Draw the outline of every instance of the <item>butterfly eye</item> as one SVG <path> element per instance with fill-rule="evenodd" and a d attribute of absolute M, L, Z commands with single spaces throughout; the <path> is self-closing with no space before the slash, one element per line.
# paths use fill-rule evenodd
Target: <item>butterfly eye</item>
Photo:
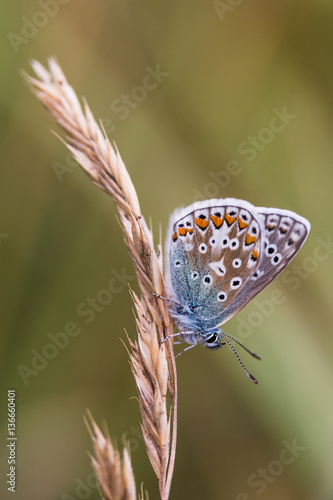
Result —
<path fill-rule="evenodd" d="M 219 302 L 225 302 L 227 299 L 227 294 L 224 292 L 220 292 L 217 294 L 217 298 Z"/>
<path fill-rule="evenodd" d="M 207 245 L 203 243 L 199 245 L 199 249 L 200 253 L 201 253 L 203 254 L 207 252 Z"/>
<path fill-rule="evenodd" d="M 213 334 L 209 337 L 205 339 L 205 342 L 210 344 L 211 343 L 215 343 L 218 337 L 216 333 Z"/>
<path fill-rule="evenodd" d="M 242 279 L 240 277 L 236 277 L 231 280 L 230 285 L 232 289 L 236 289 L 240 287 L 242 283 Z"/>
<path fill-rule="evenodd" d="M 242 262 L 241 259 L 237 258 L 233 260 L 232 265 L 234 268 L 238 268 L 241 267 Z"/>

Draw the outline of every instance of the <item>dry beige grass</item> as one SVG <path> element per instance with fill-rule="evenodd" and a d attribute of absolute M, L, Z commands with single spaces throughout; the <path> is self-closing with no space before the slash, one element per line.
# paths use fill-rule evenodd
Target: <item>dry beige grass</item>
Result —
<path fill-rule="evenodd" d="M 100 486 L 104 500 L 136 500 L 136 487 L 129 452 L 125 446 L 123 450 L 123 457 L 122 461 L 118 450 L 114 448 L 109 435 L 105 437 L 88 411 L 86 420 L 86 424 L 89 430 L 95 451 L 95 457 L 90 455 L 91 462 Z M 142 496 L 138 500 L 144 500 Z"/>
<path fill-rule="evenodd" d="M 165 292 L 162 268 L 162 253 L 160 244 L 156 253 L 153 242 L 153 236 L 141 213 L 138 198 L 132 182 L 118 151 L 112 147 L 102 128 L 98 126 L 86 102 L 82 107 L 74 91 L 67 81 L 59 65 L 54 59 L 50 59 L 48 70 L 36 61 L 31 62 L 36 78 L 23 73 L 25 79 L 34 93 L 61 128 L 63 133 L 61 139 L 71 152 L 75 159 L 91 178 L 96 185 L 105 191 L 113 198 L 118 211 L 126 245 L 132 258 L 141 292 L 141 298 L 132 293 L 137 316 L 138 339 L 130 342 L 132 371 L 138 388 L 140 408 L 142 416 L 142 430 L 149 459 L 158 478 L 161 500 L 167 500 L 169 496 L 175 460 L 177 428 L 177 383 L 174 357 L 171 341 L 161 345 L 161 340 L 172 333 L 168 311 L 163 300 L 153 296 L 152 292 L 164 296 Z M 108 457 L 112 454 L 110 440 L 102 436 L 96 425 L 92 423 L 95 435 L 94 444 L 98 458 L 93 463 L 99 479 L 112 490 L 112 484 L 117 476 L 112 474 Z M 131 462 L 125 451 L 123 466 L 123 471 L 129 470 L 127 466 Z M 167 392 L 171 395 L 171 408 L 167 407 Z"/>

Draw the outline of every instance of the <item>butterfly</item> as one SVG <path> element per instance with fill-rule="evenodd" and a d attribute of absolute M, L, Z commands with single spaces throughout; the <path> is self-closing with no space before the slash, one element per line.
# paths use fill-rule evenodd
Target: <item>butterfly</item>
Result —
<path fill-rule="evenodd" d="M 165 247 L 166 257 L 166 290 L 170 313 L 179 329 L 178 335 L 190 344 L 183 352 L 200 343 L 209 349 L 217 349 L 228 343 L 249 377 L 255 382 L 258 382 L 246 369 L 227 337 L 239 344 L 254 357 L 261 358 L 235 339 L 221 330 L 220 326 L 233 317 L 280 274 L 295 256 L 305 241 L 310 231 L 310 223 L 304 218 L 291 211 L 273 208 L 257 207 L 246 201 L 232 198 L 226 198 L 195 202 L 187 207 L 175 210 L 170 218 Z"/>

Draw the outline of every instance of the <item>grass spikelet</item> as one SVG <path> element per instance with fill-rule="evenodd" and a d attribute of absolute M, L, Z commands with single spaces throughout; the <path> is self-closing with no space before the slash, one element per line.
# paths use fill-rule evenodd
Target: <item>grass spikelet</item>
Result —
<path fill-rule="evenodd" d="M 132 468 L 130 456 L 127 447 L 124 447 L 122 459 L 119 451 L 113 445 L 109 436 L 105 437 L 88 411 L 85 421 L 88 429 L 90 433 L 94 448 L 95 456 L 90 455 L 92 466 L 96 474 L 103 496 L 104 500 L 136 500 L 137 497 L 134 476 Z"/>
<path fill-rule="evenodd" d="M 130 342 L 132 371 L 137 385 L 142 421 L 143 434 L 149 458 L 159 482 L 161 500 L 167 500 L 169 496 L 175 460 L 177 429 L 177 379 L 172 344 L 168 342 L 160 347 L 163 339 L 172 333 L 169 314 L 164 301 L 153 296 L 152 292 L 165 296 L 165 291 L 162 268 L 161 244 L 156 254 L 153 242 L 153 236 L 141 213 L 139 202 L 135 189 L 118 150 L 111 145 L 102 127 L 97 124 L 86 101 L 81 105 L 74 91 L 67 81 L 59 65 L 54 59 L 49 59 L 48 70 L 36 61 L 31 62 L 35 77 L 22 73 L 30 88 L 60 127 L 62 132 L 61 139 L 75 159 L 90 177 L 94 184 L 111 196 L 116 205 L 127 248 L 132 258 L 141 293 L 140 299 L 132 292 L 137 318 L 138 339 Z M 128 456 L 124 455 L 122 468 L 117 454 L 112 447 L 111 441 L 102 437 L 100 431 L 93 427 L 95 433 L 94 446 L 98 445 L 98 455 L 93 465 L 98 474 L 102 490 L 107 499 L 114 485 L 120 485 L 121 469 L 127 473 Z M 167 408 L 167 396 L 169 392 L 172 407 Z M 110 465 L 110 457 L 113 457 L 113 469 Z"/>

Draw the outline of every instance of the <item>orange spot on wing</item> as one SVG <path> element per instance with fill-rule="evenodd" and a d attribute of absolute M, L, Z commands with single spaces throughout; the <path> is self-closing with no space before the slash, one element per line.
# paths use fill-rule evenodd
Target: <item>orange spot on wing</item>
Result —
<path fill-rule="evenodd" d="M 176 241 L 178 236 L 177 237 L 177 232 L 174 232 L 173 237 L 173 241 Z"/>
<path fill-rule="evenodd" d="M 280 227 L 280 233 L 285 234 L 287 231 L 287 229 L 282 227 Z"/>
<path fill-rule="evenodd" d="M 179 226 L 178 230 L 178 234 L 179 232 L 180 236 L 185 236 L 187 231 L 187 228 L 182 227 L 181 229 Z"/>
<path fill-rule="evenodd" d="M 257 260 L 256 259 L 258 258 L 259 252 L 257 250 L 253 250 L 252 255 L 253 259 Z"/>
<path fill-rule="evenodd" d="M 271 230 L 275 229 L 276 227 L 277 226 L 271 225 L 268 224 L 266 227 Z"/>
<path fill-rule="evenodd" d="M 193 233 L 193 228 L 187 228 L 188 233 L 191 234 Z"/>
<path fill-rule="evenodd" d="M 196 225 L 202 229 L 206 229 L 208 225 L 208 221 L 206 219 L 196 218 L 195 221 Z"/>
<path fill-rule="evenodd" d="M 255 236 L 251 236 L 249 233 L 246 235 L 246 239 L 245 241 L 246 245 L 249 245 L 255 242 L 256 241 L 256 237 Z"/>
<path fill-rule="evenodd" d="M 225 218 L 229 226 L 236 220 L 236 216 L 230 216 L 227 214 L 225 214 Z"/>
<path fill-rule="evenodd" d="M 212 214 L 211 219 L 214 225 L 217 229 L 220 228 L 223 223 L 223 217 L 222 219 L 214 215 L 213 216 Z"/>
<path fill-rule="evenodd" d="M 239 228 L 242 229 L 243 229 L 248 226 L 248 223 L 247 223 L 240 218 L 238 220 Z"/>

